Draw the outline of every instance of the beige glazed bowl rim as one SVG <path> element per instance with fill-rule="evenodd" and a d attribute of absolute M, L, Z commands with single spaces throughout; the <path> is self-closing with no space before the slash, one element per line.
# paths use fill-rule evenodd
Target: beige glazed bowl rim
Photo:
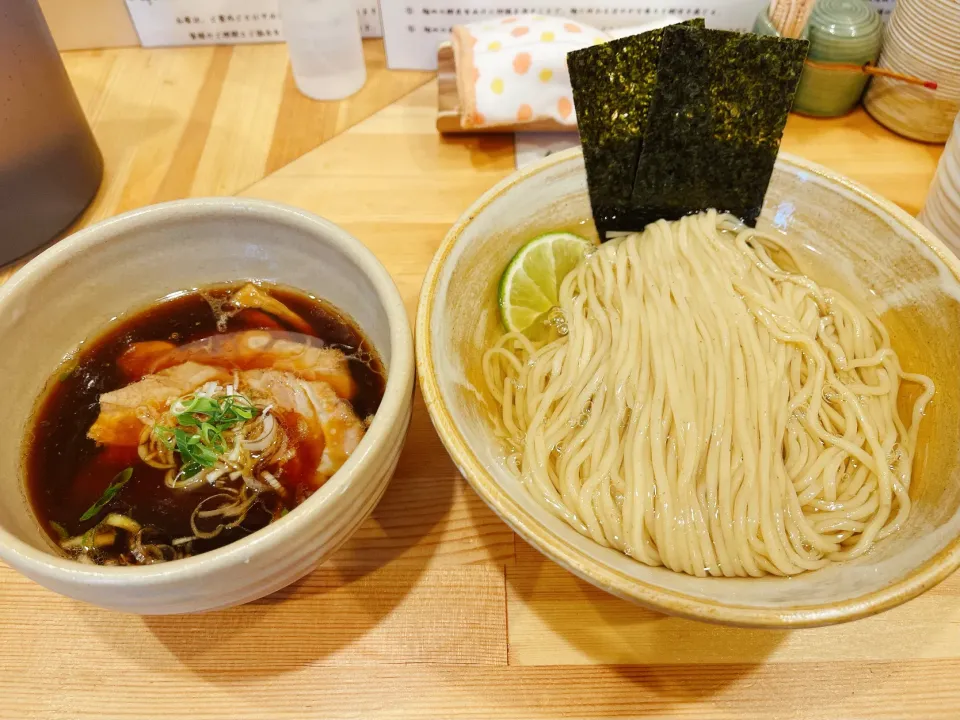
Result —
<path fill-rule="evenodd" d="M 391 350 L 388 376 L 381 404 L 362 442 L 337 473 L 317 492 L 284 517 L 249 536 L 194 557 L 149 566 L 109 567 L 86 565 L 46 551 L 39 550 L 14 536 L 0 525 L 0 557 L 12 566 L 42 577 L 59 578 L 72 584 L 104 587 L 147 587 L 194 578 L 198 579 L 215 570 L 248 562 L 250 558 L 299 542 L 311 524 L 336 522 L 324 514 L 334 498 L 349 491 L 350 486 L 365 483 L 376 475 L 378 459 L 392 447 L 397 427 L 402 425 L 413 399 L 408 391 L 413 382 L 414 364 L 412 334 L 403 299 L 391 276 L 371 250 L 345 230 L 321 217 L 295 207 L 269 201 L 224 197 L 179 200 L 148 206 L 104 220 L 61 240 L 29 262 L 0 287 L 0 313 L 6 312 L 16 302 L 29 298 L 36 282 L 101 243 L 129 241 L 138 231 L 165 222 L 194 217 L 242 222 L 251 217 L 266 223 L 291 227 L 333 246 L 333 250 L 350 259 L 370 281 L 388 322 Z M 26 502 L 26 498 L 17 497 L 15 502 Z M 65 346 L 64 353 L 74 349 Z"/>
<path fill-rule="evenodd" d="M 954 538 L 943 550 L 897 582 L 881 590 L 842 601 L 808 605 L 785 609 L 764 608 L 714 601 L 663 588 L 600 565 L 587 554 L 544 528 L 535 517 L 513 500 L 478 459 L 457 426 L 441 395 L 434 361 L 430 325 L 438 304 L 438 285 L 445 264 L 472 220 L 496 199 L 557 164 L 566 163 L 582 155 L 579 147 L 554 154 L 520 169 L 486 192 L 458 219 L 439 247 L 424 278 L 415 324 L 416 360 L 420 387 L 432 421 L 445 446 L 465 478 L 490 507 L 525 540 L 549 558 L 585 580 L 610 593 L 660 611 L 684 617 L 733 625 L 772 628 L 812 627 L 858 619 L 890 609 L 932 588 L 960 566 L 960 537 Z M 960 281 L 960 262 L 946 246 L 904 210 L 853 181 L 812 162 L 781 151 L 776 162 L 820 177 L 846 189 L 905 226 L 948 267 Z"/>

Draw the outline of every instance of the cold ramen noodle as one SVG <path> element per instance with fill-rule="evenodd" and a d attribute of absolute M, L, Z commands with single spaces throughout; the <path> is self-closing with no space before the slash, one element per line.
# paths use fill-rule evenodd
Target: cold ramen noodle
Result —
<path fill-rule="evenodd" d="M 493 399 L 491 418 L 509 449 L 509 462 L 536 501 L 586 536 L 648 564 L 699 576 L 793 575 L 857 557 L 903 526 L 912 507 L 909 495 L 919 423 L 935 389 L 930 378 L 903 370 L 884 324 L 875 315 L 800 272 L 796 260 L 779 241 L 742 225 L 735 217 L 708 211 L 673 222 L 657 221 L 642 231 L 606 243 L 587 255 L 561 280 L 555 310 L 548 318 L 554 333 L 508 331 L 486 352 L 482 367 Z"/>
<path fill-rule="evenodd" d="M 305 500 L 337 472 L 358 445 L 382 398 L 385 382 L 383 366 L 370 344 L 348 318 L 327 303 L 292 290 L 250 283 L 178 293 L 121 322 L 85 345 L 52 382 L 38 406 L 26 453 L 28 488 L 33 509 L 53 540 L 70 556 L 82 562 L 110 565 L 143 565 L 183 558 L 226 545 L 276 521 Z"/>

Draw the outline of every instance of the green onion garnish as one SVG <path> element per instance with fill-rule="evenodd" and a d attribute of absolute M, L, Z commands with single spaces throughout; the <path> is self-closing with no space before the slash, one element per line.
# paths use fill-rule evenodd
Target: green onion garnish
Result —
<path fill-rule="evenodd" d="M 213 468 L 222 450 L 217 450 L 203 444 L 201 435 L 195 434 L 189 434 L 178 427 L 174 432 L 177 451 L 181 456 L 182 461 L 186 464 L 195 463 L 203 467 Z"/>
<path fill-rule="evenodd" d="M 174 428 L 158 425 L 154 426 L 153 433 L 164 446 L 179 453 L 183 464 L 181 473 L 188 476 L 194 475 L 202 469 L 214 467 L 219 457 L 227 451 L 227 444 L 223 436 L 224 432 L 255 417 L 258 413 L 257 408 L 244 396 L 235 394 L 226 396 L 218 400 L 209 397 L 192 394 L 179 399 L 174 405 L 182 407 L 181 411 L 175 414 L 178 427 Z"/>
<path fill-rule="evenodd" d="M 133 472 L 133 468 L 129 467 L 116 475 L 101 496 L 80 518 L 81 522 L 89 520 L 98 514 L 117 494 L 127 482 L 131 479 Z"/>

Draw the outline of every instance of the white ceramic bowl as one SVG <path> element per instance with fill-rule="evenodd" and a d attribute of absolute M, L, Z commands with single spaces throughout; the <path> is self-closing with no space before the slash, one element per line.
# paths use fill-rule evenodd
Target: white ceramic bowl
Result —
<path fill-rule="evenodd" d="M 505 452 L 490 423 L 482 365 L 483 354 L 500 332 L 496 301 L 498 281 L 505 265 L 524 242 L 549 229 L 583 231 L 593 227 L 581 224 L 590 214 L 582 156 L 575 150 L 557 154 L 526 167 L 489 191 L 465 212 L 443 241 L 425 278 L 417 317 L 416 340 L 420 385 L 433 422 L 456 463 L 477 492 L 522 537 L 572 572 L 612 593 L 669 613 L 724 623 L 780 628 L 819 625 L 862 617 L 896 605 L 931 587 L 960 565 L 960 385 L 956 380 L 960 343 L 960 262 L 928 231 L 899 208 L 823 168 L 781 152 L 767 193 L 760 229 L 787 233 L 785 241 L 824 284 L 839 288 L 880 312 L 904 367 L 932 376 L 938 392 L 921 425 L 918 468 L 910 491 L 914 504 L 906 526 L 854 561 L 789 578 L 698 578 L 643 564 L 583 536 L 537 504 L 504 462 Z"/>
<path fill-rule="evenodd" d="M 385 268 L 360 242 L 330 222 L 298 209 L 252 200 L 221 198 L 180 201 L 136 210 L 85 229 L 46 250 L 0 288 L 0 347 L 8 349 L 0 357 L 0 384 L 5 400 L 0 422 L 0 559 L 51 590 L 104 607 L 146 615 L 203 611 L 247 602 L 282 588 L 312 570 L 346 540 L 377 504 L 396 466 L 411 415 L 414 368 L 411 332 L 402 298 Z M 330 301 L 353 318 L 379 352 L 389 372 L 384 397 L 370 429 L 348 461 L 319 491 L 282 519 L 248 537 L 216 550 L 184 560 L 144 567 L 101 567 L 84 565 L 60 556 L 39 526 L 25 498 L 21 450 L 35 401 L 64 356 L 120 314 L 135 311 L 174 291 L 242 279 L 267 280 L 301 289 Z"/>

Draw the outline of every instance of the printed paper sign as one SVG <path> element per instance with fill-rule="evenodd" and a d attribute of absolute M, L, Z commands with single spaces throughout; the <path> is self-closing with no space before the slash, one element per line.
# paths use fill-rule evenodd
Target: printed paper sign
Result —
<path fill-rule="evenodd" d="M 512 15 L 529 14 L 567 17 L 621 36 L 625 29 L 636 28 L 638 32 L 650 24 L 661 24 L 672 19 L 682 20 L 703 16 L 708 27 L 745 31 L 752 29 L 757 14 L 768 4 L 769 0 L 583 0 L 576 2 L 537 0 L 510 2 L 496 2 L 488 0 L 380 0 L 382 19 L 388 66 L 394 69 L 436 69 L 436 46 L 449 39 L 453 25 L 496 19 Z M 882 13 L 889 14 L 895 0 L 871 0 Z"/>
<path fill-rule="evenodd" d="M 182 45 L 233 44 L 267 42 L 279 42 L 283 40 L 278 0 L 125 0 L 143 47 Z M 379 9 L 376 0 L 355 0 L 361 29 L 364 37 L 380 37 L 382 33 Z"/>
<path fill-rule="evenodd" d="M 377 0 L 356 0 L 358 15 L 360 19 L 362 33 L 364 37 L 382 37 L 382 29 L 379 6 Z"/>

